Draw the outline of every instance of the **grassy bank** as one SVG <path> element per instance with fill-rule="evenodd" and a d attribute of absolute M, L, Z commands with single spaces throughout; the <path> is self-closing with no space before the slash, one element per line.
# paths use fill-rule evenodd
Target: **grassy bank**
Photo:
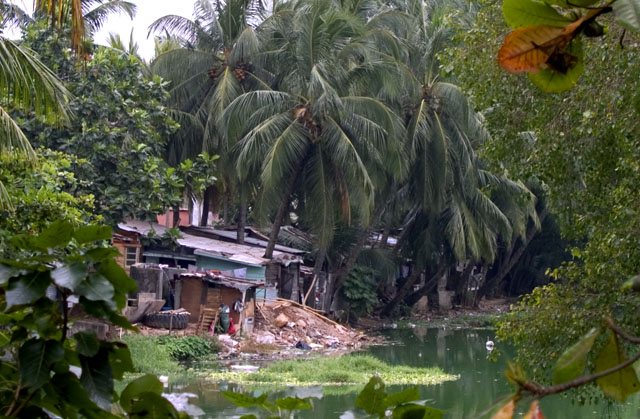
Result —
<path fill-rule="evenodd" d="M 365 355 L 346 355 L 338 358 L 295 359 L 276 362 L 257 372 L 251 373 L 230 371 L 214 372 L 208 376 L 213 379 L 245 384 L 267 384 L 277 386 L 333 385 L 366 384 L 373 374 L 378 374 L 387 385 L 400 384 L 430 385 L 457 379 L 458 376 L 447 374 L 438 368 L 414 368 L 406 366 L 391 366 L 371 356 Z"/>
<path fill-rule="evenodd" d="M 178 361 L 199 360 L 206 359 L 218 352 L 219 347 L 216 341 L 196 336 L 175 337 L 171 336 L 148 336 L 129 334 L 122 337 L 122 341 L 129 346 L 136 373 L 143 374 L 170 375 L 184 373 L 184 368 Z"/>

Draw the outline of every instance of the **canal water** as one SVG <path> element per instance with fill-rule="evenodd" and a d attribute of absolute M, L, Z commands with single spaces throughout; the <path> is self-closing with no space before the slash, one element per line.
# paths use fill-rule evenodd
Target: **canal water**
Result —
<path fill-rule="evenodd" d="M 432 386 L 418 386 L 421 396 L 429 405 L 446 411 L 445 419 L 463 419 L 484 418 L 488 409 L 510 394 L 510 387 L 504 376 L 505 364 L 512 354 L 510 348 L 495 346 L 503 355 L 495 362 L 487 358 L 486 340 L 494 340 L 493 332 L 489 330 L 461 329 L 427 329 L 419 326 L 413 329 L 391 330 L 383 332 L 392 344 L 368 348 L 365 352 L 391 364 L 421 367 L 438 366 L 445 372 L 461 376 L 458 380 Z M 255 410 L 236 407 L 222 396 L 221 391 L 234 391 L 256 396 L 263 392 L 259 389 L 251 389 L 237 385 L 201 380 L 189 383 L 172 385 L 167 391 L 179 393 L 191 393 L 195 395 L 190 401 L 205 418 L 235 418 L 252 413 L 262 416 Z M 297 413 L 295 418 L 338 418 L 345 419 L 367 417 L 364 413 L 353 408 L 356 392 L 346 392 L 343 387 L 294 387 L 268 391 L 269 399 L 288 396 L 313 397 L 313 410 Z M 544 398 L 541 405 L 547 419 L 579 419 L 602 418 L 640 419 L 640 395 L 636 394 L 622 406 L 618 405 L 608 406 L 605 402 L 595 406 L 579 406 L 572 404 L 570 398 L 555 396 Z M 400 391 L 408 386 L 391 386 L 389 391 Z"/>

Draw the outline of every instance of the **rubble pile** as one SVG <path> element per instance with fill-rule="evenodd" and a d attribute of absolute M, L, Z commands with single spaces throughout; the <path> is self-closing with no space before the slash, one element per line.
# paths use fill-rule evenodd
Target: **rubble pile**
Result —
<path fill-rule="evenodd" d="M 259 305 L 256 318 L 255 341 L 262 344 L 273 344 L 301 349 L 348 348 L 357 348 L 363 344 L 370 344 L 374 339 L 355 330 L 332 321 L 310 308 L 301 306 L 293 302 L 285 300 L 279 300 L 272 304 Z"/>

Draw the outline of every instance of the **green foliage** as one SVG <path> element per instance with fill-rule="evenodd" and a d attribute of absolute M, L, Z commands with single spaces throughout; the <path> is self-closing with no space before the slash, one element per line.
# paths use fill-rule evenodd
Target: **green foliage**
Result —
<path fill-rule="evenodd" d="M 169 352 L 169 348 L 165 345 L 158 344 L 157 339 L 150 336 L 143 336 L 135 334 L 127 334 L 122 337 L 122 341 L 126 344 L 130 351 L 134 364 L 134 369 L 136 373 L 161 375 L 176 374 L 184 370 L 175 359 L 172 358 Z"/>
<path fill-rule="evenodd" d="M 628 396 L 636 392 L 640 391 L 640 383 L 632 364 L 624 368 L 600 378 L 596 382 L 605 395 L 621 403 L 625 402 Z M 602 349 L 595 360 L 594 365 L 594 372 L 597 373 L 607 370 L 623 363 L 628 360 L 624 349 L 615 333 L 611 332 L 610 337 L 607 343 Z"/>
<path fill-rule="evenodd" d="M 202 359 L 218 352 L 221 347 L 215 338 L 207 338 L 193 335 L 195 336 L 185 336 L 181 337 L 171 336 L 162 336 L 157 339 L 157 343 L 165 347 L 172 358 L 179 361 L 188 361 Z"/>
<path fill-rule="evenodd" d="M 279 398 L 272 402 L 267 401 L 267 395 L 263 394 L 257 397 L 253 397 L 234 392 L 224 391 L 222 395 L 237 406 L 247 408 L 254 407 L 258 407 L 264 410 L 270 414 L 270 418 L 277 417 L 275 418 L 292 417 L 294 411 L 311 409 L 313 405 L 309 402 L 310 398 L 303 399 L 296 397 Z M 254 415 L 247 415 L 242 418 L 258 418 Z M 274 416 L 277 412 L 278 416 Z"/>
<path fill-rule="evenodd" d="M 508 28 L 500 23 L 502 11 L 492 2 L 482 2 L 473 25 L 456 37 L 457 49 L 449 48 L 442 57 L 471 97 L 473 105 L 484 114 L 486 127 L 495 135 L 485 145 L 483 153 L 495 171 L 503 171 L 512 177 L 535 180 L 544 186 L 550 209 L 564 237 L 572 243 L 570 260 L 557 269 L 547 272 L 556 282 L 538 289 L 514 306 L 514 311 L 503 318 L 498 329 L 499 338 L 515 343 L 518 348 L 518 359 L 537 380 L 551 381 L 551 371 L 559 354 L 564 352 L 567 342 L 575 342 L 610 314 L 630 333 L 640 334 L 640 325 L 635 319 L 640 299 L 637 294 L 620 292 L 623 281 L 640 273 L 640 238 L 634 232 L 640 227 L 640 213 L 636 209 L 640 191 L 636 186 L 640 181 L 640 128 L 636 103 L 640 90 L 640 81 L 634 74 L 640 73 L 640 61 L 636 46 L 639 38 L 634 33 L 627 33 L 622 41 L 624 48 L 618 48 L 622 32 L 614 25 L 601 39 L 583 40 L 586 68 L 579 84 L 560 96 L 549 95 L 530 88 L 527 80 L 510 76 L 496 66 L 494 56 Z M 476 74 L 483 74 L 483 83 L 477 83 Z M 588 393 L 580 395 L 583 402 Z"/>
<path fill-rule="evenodd" d="M 276 362 L 255 373 L 233 372 L 214 372 L 209 375 L 213 379 L 226 380 L 243 383 L 282 385 L 330 385 L 363 384 L 367 382 L 372 372 L 377 372 L 384 381 L 390 384 L 434 384 L 450 380 L 456 380 L 456 376 L 443 373 L 439 368 L 413 368 L 405 366 L 393 366 L 385 363 L 376 358 L 366 355 L 346 355 L 338 358 L 323 358 L 287 360 Z"/>
<path fill-rule="evenodd" d="M 59 77 L 66 81 L 69 89 L 75 96 L 68 106 L 77 115 L 68 126 L 61 129 L 42 125 L 29 114 L 20 119 L 24 130 L 32 142 L 77 156 L 83 164 L 72 164 L 72 170 L 80 181 L 76 193 L 93 195 L 95 210 L 109 223 L 115 223 L 126 217 L 149 219 L 167 207 L 181 201 L 183 191 L 174 189 L 172 176 L 163 160 L 166 139 L 177 127 L 164 104 L 168 96 L 164 83 L 159 77 L 147 78 L 141 63 L 136 59 L 113 49 L 98 48 L 83 66 L 75 66 L 68 52 L 68 43 L 49 28 L 36 23 L 27 28 L 24 42 L 40 54 L 42 60 L 56 71 Z"/>
<path fill-rule="evenodd" d="M 127 293 L 135 291 L 136 285 L 114 261 L 115 252 L 105 252 L 100 243 L 111 236 L 111 229 L 98 226 L 76 227 L 70 223 L 61 220 L 52 223 L 39 234 L 14 235 L 10 241 L 20 254 L 25 253 L 29 256 L 0 262 L 0 321 L 3 329 L 11 332 L 11 338 L 0 339 L 0 351 L 4 354 L 0 363 L 4 385 L 0 390 L 0 409 L 5 416 L 44 417 L 53 414 L 62 417 L 84 417 L 95 418 L 114 417 L 111 413 L 112 405 L 118 398 L 114 391 L 114 380 L 121 380 L 124 373 L 134 371 L 128 347 L 120 342 L 98 341 L 91 332 L 79 332 L 71 340 L 70 332 L 74 319 L 69 308 L 70 296 L 77 296 L 79 305 L 87 315 L 129 329 L 135 330 L 118 312 L 125 306 Z M 179 417 L 171 404 L 159 396 L 162 386 L 155 377 L 143 377 L 144 383 L 133 382 L 125 391 L 125 404 L 120 406 L 131 418 L 153 406 L 154 417 Z M 48 289 L 52 290 L 56 297 L 49 296 Z M 82 370 L 78 377 L 75 370 Z"/>
<path fill-rule="evenodd" d="M 374 278 L 374 271 L 364 266 L 356 265 L 346 278 L 343 285 L 342 291 L 355 315 L 358 316 L 369 313 L 378 302 L 377 289 L 377 284 Z"/>
<path fill-rule="evenodd" d="M 370 414 L 376 415 L 381 418 L 387 417 L 387 410 L 391 410 L 391 418 L 418 418 L 441 419 L 445 412 L 425 405 L 410 403 L 419 400 L 420 397 L 417 388 L 410 388 L 400 392 L 389 394 L 385 391 L 385 385 L 382 379 L 377 376 L 373 376 L 365 387 L 360 393 L 356 399 L 355 406 Z"/>
<path fill-rule="evenodd" d="M 553 375 L 553 380 L 554 384 L 560 384 L 574 379 L 582 374 L 585 367 L 587 354 L 588 354 L 600 333 L 599 330 L 594 328 L 580 340 L 564 352 L 559 358 L 554 368 Z"/>
<path fill-rule="evenodd" d="M 0 255 L 11 250 L 6 240 L 10 235 L 25 232 L 39 232 L 52 222 L 58 220 L 67 221 L 77 226 L 85 222 L 100 219 L 92 214 L 94 198 L 90 195 L 74 194 L 80 183 L 70 168 L 77 161 L 74 157 L 40 148 L 37 152 L 38 157 L 35 166 L 19 155 L 0 154 L 0 183 L 4 184 L 13 209 L 0 209 Z M 5 253 L 6 258 L 10 253 Z"/>

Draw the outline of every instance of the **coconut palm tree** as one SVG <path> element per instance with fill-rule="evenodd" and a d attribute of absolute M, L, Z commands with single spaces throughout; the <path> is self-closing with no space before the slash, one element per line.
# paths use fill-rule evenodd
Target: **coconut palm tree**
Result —
<path fill-rule="evenodd" d="M 349 222 L 352 217 L 366 224 L 369 218 L 375 197 L 374 180 L 379 173 L 399 173 L 401 165 L 396 139 L 401 138 L 402 123 L 375 93 L 377 89 L 373 82 L 384 78 L 380 74 L 379 58 L 366 20 L 328 0 L 282 3 L 260 27 L 261 38 L 264 42 L 261 56 L 264 68 L 275 76 L 271 90 L 256 90 L 240 96 L 224 111 L 230 138 L 238 138 L 238 170 L 259 172 L 264 193 L 276 206 L 266 257 L 271 257 L 277 236 L 289 207 L 304 205 L 306 221 L 317 235 L 316 274 L 321 267 L 328 247 L 332 240 L 337 216 Z"/>
<path fill-rule="evenodd" d="M 224 2 L 215 2 L 207 0 L 199 0 L 195 2 L 193 19 L 172 15 L 165 16 L 155 21 L 150 27 L 150 32 L 162 34 L 174 43 L 178 42 L 181 47 L 168 49 L 157 56 L 151 64 L 151 71 L 172 82 L 170 92 L 175 118 L 181 125 L 180 131 L 174 135 L 170 142 L 167 155 L 168 162 L 174 165 L 187 158 L 192 158 L 202 151 L 220 155 L 218 178 L 224 180 L 218 188 L 226 191 L 228 197 L 232 189 L 238 189 L 240 198 L 240 213 L 246 213 L 246 200 L 249 183 L 247 179 L 238 179 L 228 174 L 233 174 L 233 159 L 226 136 L 218 127 L 218 119 L 226 107 L 238 96 L 257 87 L 268 87 L 254 62 L 259 43 L 254 31 L 248 24 L 249 20 L 257 19 L 263 11 L 261 3 L 243 0 L 231 0 Z M 212 191 L 210 187 L 205 194 L 202 224 L 206 224 L 206 218 Z M 244 217 L 240 217 L 238 237 L 242 243 L 244 236 Z"/>
<path fill-rule="evenodd" d="M 512 205 L 502 208 L 497 205 L 488 191 L 498 189 L 513 196 L 532 196 L 524 186 L 484 171 L 476 151 L 488 137 L 480 116 L 471 110 L 464 95 L 458 87 L 442 78 L 438 55 L 452 33 L 439 23 L 450 7 L 458 7 L 452 3 L 438 0 L 427 2 L 410 0 L 393 3 L 403 12 L 412 17 L 412 23 L 403 27 L 390 27 L 405 43 L 407 52 L 399 66 L 406 94 L 393 102 L 393 107 L 404 115 L 411 164 L 410 175 L 400 189 L 407 188 L 411 203 L 405 217 L 403 244 L 407 256 L 415 262 L 414 271 L 383 311 L 387 314 L 406 296 L 425 268 L 430 267 L 429 272 L 437 277 L 448 263 L 459 261 L 494 260 L 497 250 L 498 236 L 510 241 L 513 231 L 522 232 L 523 213 L 531 214 L 531 202 L 518 213 Z M 517 200 L 511 199 L 508 204 L 514 204 Z"/>

